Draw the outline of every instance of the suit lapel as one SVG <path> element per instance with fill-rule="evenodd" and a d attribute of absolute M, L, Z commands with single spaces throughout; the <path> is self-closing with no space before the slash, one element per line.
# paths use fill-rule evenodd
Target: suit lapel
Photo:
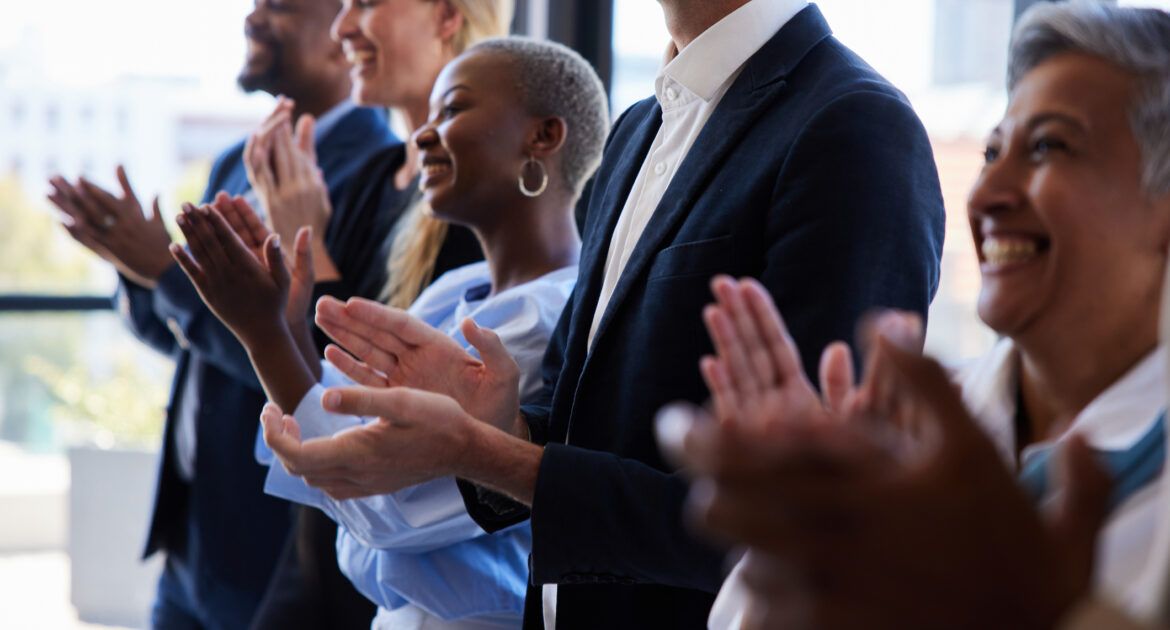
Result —
<path fill-rule="evenodd" d="M 724 96 L 688 152 L 641 236 L 615 289 L 594 339 L 594 347 L 598 344 L 615 315 L 656 254 L 661 250 L 676 227 L 687 215 L 709 182 L 744 135 L 763 113 L 775 105 L 786 84 L 784 77 L 820 42 L 832 34 L 816 6 L 810 5 L 791 20 L 767 43 L 748 60 L 742 72 Z"/>
<path fill-rule="evenodd" d="M 661 125 L 661 107 L 654 101 L 636 122 L 626 149 L 620 156 L 604 191 L 598 191 L 601 195 L 599 203 L 591 204 L 591 212 L 601 212 L 587 229 L 584 247 L 581 258 L 583 265 L 579 281 L 585 292 L 579 304 L 596 305 L 600 291 L 613 232 L 640 168 Z M 575 329 L 578 333 L 587 335 L 593 316 L 593 308 L 580 311 L 581 317 Z"/>

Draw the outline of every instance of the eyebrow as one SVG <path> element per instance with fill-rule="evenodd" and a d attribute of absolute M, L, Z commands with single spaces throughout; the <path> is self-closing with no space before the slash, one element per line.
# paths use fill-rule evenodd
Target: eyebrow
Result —
<path fill-rule="evenodd" d="M 471 88 L 463 84 L 460 84 L 453 86 L 444 92 L 440 98 L 445 98 L 453 92 L 460 89 L 471 91 Z"/>
<path fill-rule="evenodd" d="M 1082 131 L 1086 128 L 1080 119 L 1067 114 L 1056 112 L 1044 112 L 1036 115 L 1029 119 L 1026 125 L 1027 129 L 1033 129 L 1043 124 L 1050 122 L 1061 122 L 1076 128 Z"/>

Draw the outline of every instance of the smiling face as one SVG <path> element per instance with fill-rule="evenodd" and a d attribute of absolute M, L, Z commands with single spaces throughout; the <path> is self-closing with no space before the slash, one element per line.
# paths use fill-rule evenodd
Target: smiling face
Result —
<path fill-rule="evenodd" d="M 425 199 L 440 218 L 474 227 L 484 227 L 496 217 L 493 209 L 506 205 L 520 196 L 517 179 L 526 157 L 526 143 L 539 121 L 526 113 L 518 98 L 513 75 L 505 56 L 479 53 L 459 58 L 446 67 L 438 77 L 432 93 L 429 120 L 414 134 L 414 141 L 420 150 L 421 177 L 420 184 Z"/>
<path fill-rule="evenodd" d="M 353 99 L 360 104 L 399 107 L 414 101 L 425 101 L 437 74 L 452 56 L 449 41 L 462 23 L 462 16 L 448 3 L 441 0 L 343 0 L 343 7 L 332 26 L 333 39 L 341 42 L 346 55 L 352 65 Z"/>
<path fill-rule="evenodd" d="M 1020 342 L 1055 335 L 1076 344 L 1076 332 L 1102 333 L 1157 300 L 1165 254 L 1168 206 L 1165 200 L 1152 201 L 1143 193 L 1141 155 L 1129 121 L 1136 79 L 1108 62 L 1087 55 L 1067 53 L 1047 59 L 1024 76 L 1012 94 L 1006 115 L 988 142 L 986 162 L 969 199 L 969 218 L 980 262 L 983 284 L 978 303 L 979 315 L 991 328 Z"/>
<path fill-rule="evenodd" d="M 247 45 L 245 63 L 236 81 L 247 92 L 260 90 L 274 94 L 287 94 L 296 90 L 296 86 L 307 86 L 335 80 L 341 63 L 341 50 L 329 37 L 329 27 L 338 5 L 331 0 L 255 0 L 253 11 L 245 18 L 245 33 Z"/>

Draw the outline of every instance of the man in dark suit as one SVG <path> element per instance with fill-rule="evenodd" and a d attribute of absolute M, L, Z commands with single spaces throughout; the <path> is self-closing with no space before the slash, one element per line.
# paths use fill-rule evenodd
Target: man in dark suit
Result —
<path fill-rule="evenodd" d="M 167 249 L 170 239 L 157 213 L 145 219 L 124 172 L 118 169 L 123 195 L 119 199 L 83 180 L 75 186 L 55 177 L 53 200 L 73 218 L 70 233 L 118 268 L 120 281 L 117 303 L 136 337 L 176 359 L 176 371 L 167 416 L 154 510 L 145 556 L 164 550 L 168 558 L 153 610 L 153 626 L 167 628 L 248 628 L 290 531 L 290 506 L 262 492 L 266 470 L 253 459 L 258 415 L 266 399 L 244 349 L 206 307 Z M 349 67 L 338 44 L 330 40 L 329 28 L 340 7 L 339 2 L 310 0 L 258 1 L 244 23 L 249 53 L 237 83 L 245 90 L 288 96 L 295 102 L 294 121 L 303 113 L 317 117 L 315 146 L 326 185 L 335 208 L 354 171 L 371 155 L 395 143 L 383 112 L 355 107 L 349 100 Z M 215 160 L 202 202 L 209 203 L 219 191 L 254 198 L 245 170 L 242 140 Z M 325 246 L 340 267 L 344 266 L 344 246 L 326 229 Z M 355 260 L 355 269 L 340 269 L 343 276 L 373 263 Z M 365 625 L 373 613 L 372 604 L 366 612 Z M 329 227 L 342 219 L 335 212 Z"/>
<path fill-rule="evenodd" d="M 464 326 L 485 360 L 473 370 L 450 349 L 419 347 L 399 340 L 385 345 L 400 363 L 427 358 L 433 374 L 439 365 L 456 364 L 438 395 L 411 389 L 341 389 L 323 402 L 332 410 L 385 416 L 392 422 L 373 423 L 360 432 L 302 444 L 269 430 L 281 459 L 312 482 L 341 497 L 384 492 L 439 474 L 459 476 L 468 511 L 487 531 L 494 531 L 531 516 L 533 547 L 526 628 L 702 628 L 722 577 L 723 553 L 693 538 L 681 522 L 686 486 L 663 460 L 652 436 L 656 410 L 675 400 L 702 402 L 708 395 L 698 368 L 700 358 L 712 351 L 701 318 L 714 274 L 757 277 L 780 306 L 810 374 L 823 347 L 834 340 L 850 341 L 860 316 L 878 306 L 925 313 L 937 285 L 945 217 L 932 152 L 924 130 L 903 95 L 833 37 L 818 9 L 801 0 L 661 0 L 678 54 L 661 72 L 654 97 L 634 105 L 616 123 L 589 198 L 579 281 L 546 354 L 546 403 L 517 409 L 506 362 L 488 333 Z"/>

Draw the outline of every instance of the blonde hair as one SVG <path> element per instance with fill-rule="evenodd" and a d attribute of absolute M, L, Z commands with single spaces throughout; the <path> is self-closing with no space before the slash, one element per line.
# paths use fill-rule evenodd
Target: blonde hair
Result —
<path fill-rule="evenodd" d="M 388 281 L 382 297 L 392 307 L 407 309 L 433 278 L 437 258 L 448 232 L 448 223 L 434 217 L 428 204 L 420 199 L 399 219 L 388 265 Z M 480 40 L 508 35 L 514 9 L 514 0 L 446 0 L 463 16 L 462 26 L 449 43 L 456 57 Z"/>

